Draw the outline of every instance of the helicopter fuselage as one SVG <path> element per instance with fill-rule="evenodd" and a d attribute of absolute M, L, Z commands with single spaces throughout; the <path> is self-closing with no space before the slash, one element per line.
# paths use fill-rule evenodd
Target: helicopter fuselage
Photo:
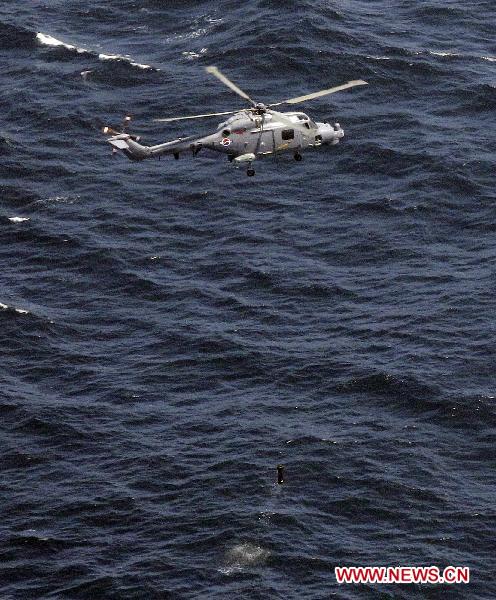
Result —
<path fill-rule="evenodd" d="M 287 121 L 295 122 L 295 127 L 291 127 L 289 123 L 284 123 L 269 114 L 261 116 L 241 111 L 219 125 L 215 134 L 206 137 L 198 141 L 203 147 L 226 154 L 233 160 L 248 155 L 253 155 L 257 158 L 290 151 L 295 152 L 311 147 L 317 147 L 323 144 L 336 144 L 345 135 L 339 124 L 317 123 L 301 112 L 283 113 Z"/>
<path fill-rule="evenodd" d="M 214 117 L 222 115 L 233 115 L 219 125 L 213 134 L 195 138 L 191 136 L 149 147 L 138 143 L 139 139 L 124 132 L 120 133 L 109 127 L 103 129 L 104 133 L 112 136 L 108 141 L 113 147 L 114 152 L 121 151 L 131 160 L 138 161 L 171 153 L 177 160 L 182 152 L 190 150 L 194 156 L 204 149 L 224 154 L 235 164 L 247 163 L 247 175 L 251 176 L 256 174 L 251 162 L 261 157 L 277 155 L 286 152 L 293 152 L 295 160 L 302 160 L 301 150 L 318 147 L 324 144 L 337 144 L 345 134 L 338 123 L 315 122 L 303 112 L 278 112 L 274 107 L 298 104 L 359 86 L 367 85 L 366 80 L 353 80 L 337 86 L 270 104 L 255 101 L 227 77 L 215 66 L 207 66 L 204 70 L 215 77 L 231 90 L 250 104 L 249 108 L 244 109 L 194 115 L 153 119 L 157 122 L 169 122 Z M 124 131 L 132 117 L 126 116 L 124 120 Z"/>
<path fill-rule="evenodd" d="M 135 137 L 125 133 L 117 134 L 108 140 L 115 150 L 121 150 L 130 160 L 139 161 L 148 158 L 158 157 L 165 154 L 171 154 L 177 159 L 182 152 L 192 151 L 194 156 L 203 149 L 221 153 L 227 155 L 228 159 L 236 164 L 245 163 L 251 164 L 254 160 L 266 156 L 276 155 L 287 152 L 293 152 L 297 160 L 301 159 L 300 150 L 327 144 L 337 144 L 345 134 L 339 123 L 331 124 L 314 121 L 303 112 L 280 113 L 282 120 L 271 114 L 258 114 L 248 110 L 238 112 L 225 121 L 219 124 L 215 133 L 201 137 L 190 136 L 154 146 L 142 146 Z"/>

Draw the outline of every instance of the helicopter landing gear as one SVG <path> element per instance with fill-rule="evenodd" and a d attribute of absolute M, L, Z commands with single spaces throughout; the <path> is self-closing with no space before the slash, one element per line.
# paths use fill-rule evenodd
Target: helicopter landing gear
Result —
<path fill-rule="evenodd" d="M 295 161 L 302 161 L 303 157 L 299 152 L 295 152 L 294 157 Z"/>
<path fill-rule="evenodd" d="M 179 160 L 179 154 L 178 152 L 174 152 L 173 155 L 175 160 Z"/>
<path fill-rule="evenodd" d="M 250 165 L 247 170 L 247 176 L 251 177 L 255 175 L 255 169 Z"/>
<path fill-rule="evenodd" d="M 195 158 L 202 148 L 202 144 L 200 143 L 194 143 L 190 145 L 191 152 L 192 150 L 193 158 L 194 156 Z"/>

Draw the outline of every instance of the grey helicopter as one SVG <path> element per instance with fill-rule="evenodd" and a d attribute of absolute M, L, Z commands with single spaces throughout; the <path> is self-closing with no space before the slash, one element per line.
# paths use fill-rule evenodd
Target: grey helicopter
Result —
<path fill-rule="evenodd" d="M 296 161 L 302 161 L 302 151 L 309 148 L 338 144 L 345 134 L 339 123 L 315 122 L 307 114 L 300 112 L 277 112 L 273 107 L 298 104 L 357 86 L 368 85 L 364 80 L 354 80 L 335 87 L 267 105 L 254 100 L 231 81 L 215 66 L 208 66 L 205 70 L 218 79 L 234 92 L 250 104 L 248 108 L 230 111 L 187 116 L 153 119 L 158 123 L 167 123 L 184 120 L 209 118 L 224 115 L 233 115 L 218 125 L 215 133 L 201 137 L 193 136 L 184 137 L 153 146 L 140 145 L 140 137 L 125 132 L 132 117 L 125 116 L 122 130 L 118 131 L 109 127 L 104 127 L 103 132 L 110 136 L 108 140 L 112 147 L 114 153 L 120 151 L 133 161 L 139 161 L 164 155 L 171 155 L 177 160 L 183 152 L 192 152 L 194 157 L 203 149 L 217 152 L 225 155 L 236 166 L 246 165 L 248 177 L 256 174 L 252 163 L 257 159 L 271 155 L 275 157 L 281 153 L 292 152 Z"/>

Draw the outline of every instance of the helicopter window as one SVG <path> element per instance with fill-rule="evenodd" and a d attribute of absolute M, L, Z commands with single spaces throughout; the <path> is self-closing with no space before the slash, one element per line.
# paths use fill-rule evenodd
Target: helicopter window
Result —
<path fill-rule="evenodd" d="M 222 131 L 222 135 L 225 137 L 229 136 L 230 134 L 231 133 L 229 129 L 225 129 Z"/>
<path fill-rule="evenodd" d="M 281 134 L 282 140 L 290 140 L 294 139 L 294 129 L 285 129 L 287 130 L 282 130 Z"/>
<path fill-rule="evenodd" d="M 304 124 L 307 129 L 310 129 L 310 126 L 308 122 L 305 122 Z"/>

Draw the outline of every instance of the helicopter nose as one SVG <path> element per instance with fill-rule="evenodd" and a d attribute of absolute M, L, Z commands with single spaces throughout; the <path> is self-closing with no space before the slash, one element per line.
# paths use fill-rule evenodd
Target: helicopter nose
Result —
<path fill-rule="evenodd" d="M 344 137 L 344 132 L 339 123 L 332 125 L 328 123 L 317 123 L 318 129 L 318 135 L 321 135 L 322 143 L 335 145 L 335 144 L 339 143 L 339 140 Z"/>

